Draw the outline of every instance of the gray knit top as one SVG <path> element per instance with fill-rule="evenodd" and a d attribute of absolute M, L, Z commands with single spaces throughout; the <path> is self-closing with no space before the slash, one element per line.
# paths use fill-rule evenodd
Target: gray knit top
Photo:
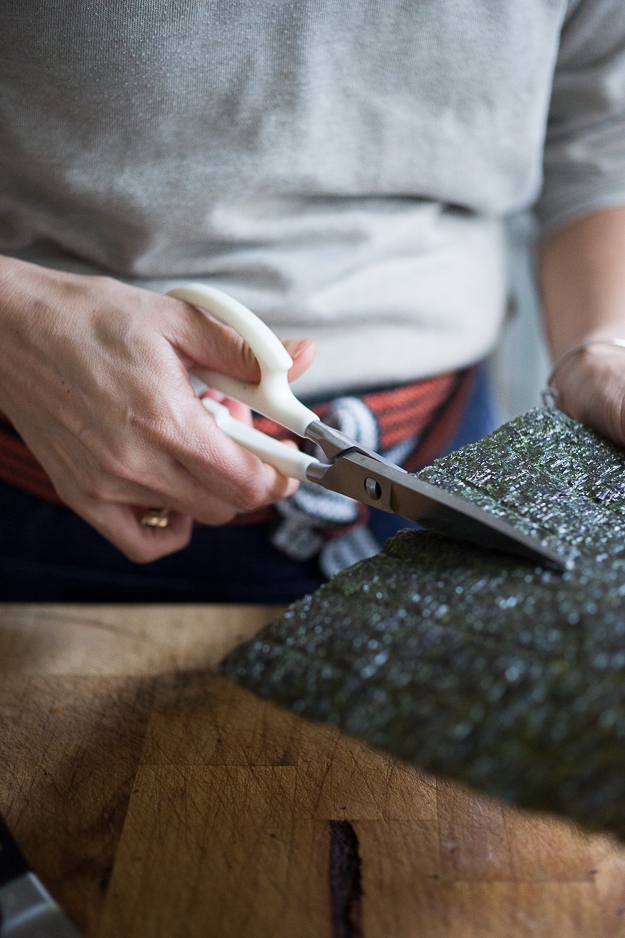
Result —
<path fill-rule="evenodd" d="M 7 0 L 0 6 L 0 250 L 56 267 L 109 273 L 158 291 L 192 278 L 215 284 L 255 309 L 283 336 L 313 336 L 320 346 L 317 362 L 299 384 L 300 393 L 332 391 L 408 380 L 474 362 L 491 348 L 504 310 L 506 287 L 502 218 L 534 204 L 542 227 L 552 228 L 595 208 L 625 202 L 625 8 L 623 0 L 152 0 Z"/>

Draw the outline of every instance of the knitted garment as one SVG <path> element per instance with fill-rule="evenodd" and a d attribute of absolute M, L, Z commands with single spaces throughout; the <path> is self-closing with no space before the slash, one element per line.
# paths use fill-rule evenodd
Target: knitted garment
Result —
<path fill-rule="evenodd" d="M 11 0 L 0 8 L 0 250 L 49 267 L 115 276 L 162 293 L 191 278 L 216 286 L 252 309 L 282 338 L 313 338 L 318 348 L 314 365 L 297 381 L 297 394 L 329 399 L 363 386 L 384 387 L 463 368 L 485 357 L 494 345 L 506 304 L 506 257 L 502 220 L 534 204 L 544 232 L 604 206 L 625 203 L 625 18 L 622 0 L 386 0 L 382 3 L 333 0 L 191 3 L 186 0 L 132 0 L 82 3 L 65 0 Z"/>
<path fill-rule="evenodd" d="M 323 421 L 410 471 L 416 471 L 433 460 L 454 436 L 462 419 L 474 382 L 477 369 L 473 368 L 462 372 L 449 373 L 400 387 L 367 393 L 360 396 L 346 396 L 311 407 Z M 302 483 L 294 495 L 268 508 L 238 516 L 233 524 L 253 524 L 274 520 L 279 521 L 273 535 L 273 544 L 294 559 L 304 560 L 318 554 L 322 571 L 329 576 L 348 565 L 378 551 L 380 547 L 366 527 L 369 509 L 352 499 L 328 491 L 312 483 Z M 0 413 L 0 479 L 41 498 L 57 504 L 61 503 L 48 476 L 6 417 Z M 256 428 L 278 439 L 294 439 L 305 448 L 307 444 L 266 417 L 256 416 L 253 422 Z M 326 459 L 321 452 L 315 452 L 322 459 Z"/>

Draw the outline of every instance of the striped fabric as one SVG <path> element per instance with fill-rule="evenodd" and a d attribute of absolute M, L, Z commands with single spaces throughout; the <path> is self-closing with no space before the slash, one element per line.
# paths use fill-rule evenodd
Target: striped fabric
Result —
<path fill-rule="evenodd" d="M 356 402 L 344 404 L 342 430 L 352 436 L 358 436 L 349 419 L 360 421 L 360 432 L 363 433 L 363 423 L 358 410 L 372 415 L 371 424 L 360 443 L 385 454 L 404 449 L 400 463 L 410 471 L 415 471 L 436 457 L 455 433 L 461 421 L 474 380 L 474 369 L 458 373 L 449 373 L 396 388 L 368 393 L 358 397 L 341 398 L 339 402 Z M 0 479 L 45 500 L 60 503 L 53 486 L 45 472 L 6 417 L 0 413 Z M 266 417 L 255 417 L 256 428 L 280 439 L 290 438 L 302 441 Z M 277 517 L 274 508 L 239 516 L 234 523 L 251 523 Z M 311 408 L 322 419 L 327 419 L 336 402 L 327 402 Z M 365 408 L 357 406 L 361 401 Z"/>
<path fill-rule="evenodd" d="M 355 398 L 363 403 L 373 416 L 377 425 L 377 440 L 359 440 L 365 446 L 385 455 L 408 442 L 408 453 L 397 463 L 413 473 L 434 460 L 454 437 L 462 421 L 478 370 L 474 367 L 460 372 L 452 372 L 392 389 L 370 392 Z M 302 440 L 268 418 L 258 417 L 254 422 L 256 429 L 282 440 L 291 439 L 302 445 Z M 328 413 L 336 402 L 328 402 L 310 407 L 323 420 L 328 423 Z M 343 432 L 350 436 L 357 436 L 342 426 Z"/>
<path fill-rule="evenodd" d="M 61 504 L 52 484 L 44 470 L 35 458 L 5 415 L 0 412 L 0 479 L 38 497 L 57 504 Z"/>
<path fill-rule="evenodd" d="M 360 397 L 344 396 L 319 409 L 324 421 L 365 447 L 378 452 L 391 461 L 414 471 L 444 452 L 456 435 L 466 411 L 477 374 L 476 369 L 458 374 L 449 374 L 395 389 L 366 394 Z M 360 503 L 311 483 L 303 482 L 292 496 L 269 509 L 277 521 L 271 528 L 270 542 L 294 561 L 307 561 L 316 556 L 321 572 L 329 578 L 346 567 L 377 552 L 382 546 L 370 524 L 371 510 Z M 323 454 L 313 448 L 312 453 L 323 460 Z M 250 518 L 245 516 L 243 520 L 250 524 Z"/>

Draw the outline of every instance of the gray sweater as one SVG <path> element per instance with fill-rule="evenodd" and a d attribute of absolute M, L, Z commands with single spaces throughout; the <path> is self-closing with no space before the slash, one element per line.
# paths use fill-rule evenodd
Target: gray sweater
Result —
<path fill-rule="evenodd" d="M 595 208 L 625 202 L 625 9 L 621 0 L 208 0 L 5 0 L 0 9 L 0 250 L 53 266 L 88 272 L 101 270 L 159 291 L 190 278 L 213 283 L 252 307 L 284 336 L 312 336 L 319 344 L 318 361 L 299 384 L 300 394 L 398 382 L 468 364 L 482 357 L 493 344 L 505 304 L 506 284 L 502 218 L 534 204 L 542 227 L 552 228 Z"/>

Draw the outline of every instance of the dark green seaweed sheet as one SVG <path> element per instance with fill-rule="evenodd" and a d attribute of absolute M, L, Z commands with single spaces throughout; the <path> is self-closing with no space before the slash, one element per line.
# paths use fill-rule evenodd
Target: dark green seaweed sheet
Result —
<path fill-rule="evenodd" d="M 419 475 L 496 513 L 576 558 L 574 569 L 563 574 L 425 532 L 405 531 L 396 536 L 380 555 L 357 564 L 299 603 L 223 661 L 221 671 L 259 694 L 312 719 L 327 721 L 419 767 L 462 781 L 517 805 L 562 813 L 591 828 L 610 830 L 625 839 L 625 453 L 556 410 L 538 409 L 506 425 L 491 436 L 441 460 Z"/>

